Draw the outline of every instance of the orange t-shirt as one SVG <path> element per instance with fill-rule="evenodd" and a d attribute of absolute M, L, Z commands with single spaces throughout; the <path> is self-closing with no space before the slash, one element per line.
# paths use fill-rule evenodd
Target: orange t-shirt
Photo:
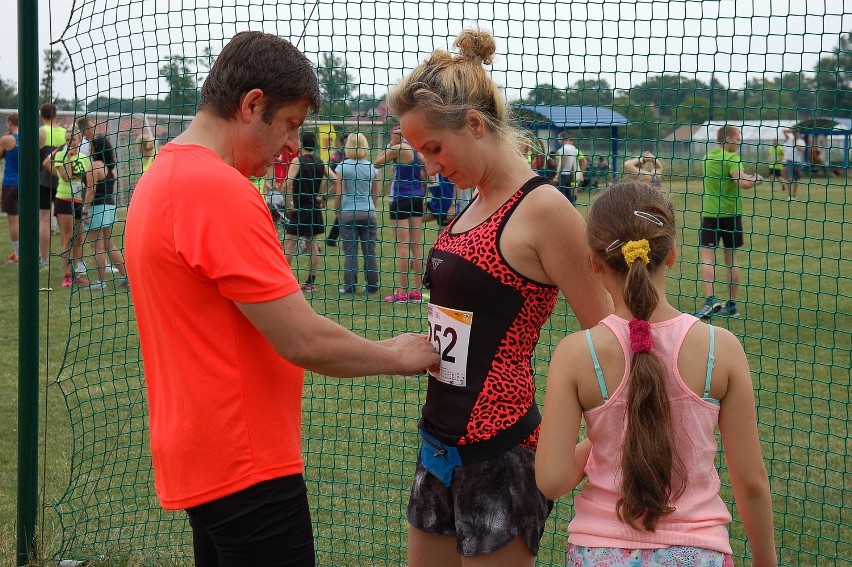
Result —
<path fill-rule="evenodd" d="M 135 188 L 127 217 L 125 237 L 127 267 L 136 314 L 149 402 L 151 444 L 156 492 L 164 509 L 184 509 L 220 498 L 265 480 L 301 473 L 301 405 L 304 371 L 281 358 L 233 302 L 256 303 L 277 299 L 299 290 L 299 285 L 285 259 L 269 211 L 252 183 L 205 146 L 167 144 Z"/>

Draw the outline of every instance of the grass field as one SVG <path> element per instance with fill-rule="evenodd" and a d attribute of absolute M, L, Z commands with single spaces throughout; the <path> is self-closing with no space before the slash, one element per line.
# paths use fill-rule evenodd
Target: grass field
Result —
<path fill-rule="evenodd" d="M 771 475 L 777 540 L 783 565 L 852 565 L 850 442 L 850 351 L 852 347 L 852 280 L 850 236 L 852 213 L 844 185 L 828 185 L 820 178 L 800 189 L 801 202 L 788 203 L 779 186 L 773 194 L 767 184 L 747 201 L 747 243 L 740 255 L 743 283 L 739 304 L 744 316 L 736 320 L 715 319 L 741 338 L 751 361 L 765 458 Z M 42 286 L 54 289 L 41 293 L 41 412 L 43 523 L 44 556 L 53 556 L 64 538 L 64 558 L 99 558 L 102 565 L 184 565 L 190 552 L 183 515 L 160 511 L 153 496 L 145 424 L 145 398 L 134 323 L 127 292 L 61 289 L 61 260 L 54 259 L 49 273 L 42 273 Z M 405 509 L 417 443 L 416 422 L 424 391 L 422 378 L 377 377 L 343 381 L 309 374 L 304 397 L 304 447 L 320 566 L 401 565 L 405 557 Z M 15 520 L 18 284 L 16 267 L 0 266 L 0 388 L 9 394 L 0 398 L 0 565 L 13 565 Z M 372 296 L 339 297 L 343 251 L 328 247 L 312 302 L 315 309 L 361 334 L 383 338 L 402 331 L 423 331 L 424 304 L 387 304 Z M 696 244 L 701 185 L 699 179 L 675 180 L 669 189 L 676 209 L 681 211 L 680 261 L 669 277 L 669 297 L 681 310 L 693 312 L 701 303 Z M 563 565 L 566 527 L 571 514 L 570 498 L 558 502 L 544 539 L 538 565 Z M 578 328 L 563 300 L 544 329 L 536 355 L 537 379 L 542 386 L 551 349 L 566 334 Z M 381 231 L 382 292 L 392 290 L 393 244 L 389 228 Z M 738 563 L 748 554 L 742 528 L 735 515 L 731 538 Z M 10 248 L 4 219 L 0 219 L 0 253 Z M 591 196 L 583 192 L 578 207 L 584 212 Z M 297 259 L 296 271 L 304 271 L 304 258 Z M 724 487 L 725 502 L 733 502 L 729 488 Z M 427 238 L 435 239 L 434 223 Z"/>

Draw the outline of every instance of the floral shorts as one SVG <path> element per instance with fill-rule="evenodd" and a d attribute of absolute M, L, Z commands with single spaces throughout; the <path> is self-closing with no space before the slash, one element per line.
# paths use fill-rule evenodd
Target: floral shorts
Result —
<path fill-rule="evenodd" d="M 569 544 L 566 565 L 570 567 L 728 567 L 734 566 L 731 556 L 718 551 L 686 546 L 672 546 L 667 548 L 653 549 L 635 549 L 592 547 L 585 547 Z"/>

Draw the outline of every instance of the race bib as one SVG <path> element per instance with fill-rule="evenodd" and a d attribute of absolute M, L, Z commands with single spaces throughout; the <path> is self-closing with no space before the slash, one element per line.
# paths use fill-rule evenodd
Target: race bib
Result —
<path fill-rule="evenodd" d="M 462 387 L 466 386 L 466 373 L 473 313 L 446 308 L 429 303 L 428 308 L 428 331 L 430 340 L 440 355 L 440 366 L 437 373 L 430 373 L 435 379 L 450 385 Z"/>

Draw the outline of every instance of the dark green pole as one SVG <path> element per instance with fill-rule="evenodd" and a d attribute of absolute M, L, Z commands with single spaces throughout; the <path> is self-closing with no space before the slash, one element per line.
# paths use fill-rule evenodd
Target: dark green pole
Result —
<path fill-rule="evenodd" d="M 18 0 L 18 68 L 20 149 L 19 208 L 20 218 L 19 312 L 18 463 L 17 528 L 17 565 L 24 567 L 34 555 L 38 494 L 38 426 L 39 294 L 38 239 L 39 206 L 38 89 L 38 2 L 31 0 Z"/>

